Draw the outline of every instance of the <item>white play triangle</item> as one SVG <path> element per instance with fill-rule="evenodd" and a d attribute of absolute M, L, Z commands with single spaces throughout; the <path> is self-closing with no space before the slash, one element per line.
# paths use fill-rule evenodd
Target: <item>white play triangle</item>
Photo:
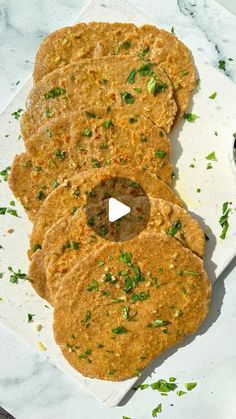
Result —
<path fill-rule="evenodd" d="M 108 209 L 109 215 L 109 220 L 110 222 L 114 222 L 127 214 L 131 211 L 130 207 L 124 204 L 118 200 L 114 198 L 109 198 L 109 211 Z"/>

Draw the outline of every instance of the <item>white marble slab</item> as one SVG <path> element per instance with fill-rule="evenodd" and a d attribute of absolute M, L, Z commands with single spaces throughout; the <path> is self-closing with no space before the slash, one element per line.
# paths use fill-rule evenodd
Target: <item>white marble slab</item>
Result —
<path fill-rule="evenodd" d="M 79 397 L 74 396 L 73 392 L 70 393 L 71 387 L 68 396 L 67 388 L 68 382 L 57 372 L 56 376 L 53 371 L 45 362 L 45 369 L 50 376 L 49 385 L 42 388 L 41 384 L 46 380 L 46 372 L 44 377 L 36 386 L 33 379 L 35 375 L 29 371 L 29 376 L 27 380 L 22 377 L 18 368 L 15 376 L 20 375 L 20 379 L 16 381 L 16 387 L 12 369 L 14 369 L 15 347 L 11 357 L 11 352 L 7 349 L 1 364 L 6 368 L 0 368 L 1 372 L 0 376 L 11 377 L 9 387 L 3 379 L 3 384 L 0 388 L 0 403 L 18 417 L 27 418 L 32 416 L 32 412 L 37 407 L 39 417 L 70 417 L 74 416 L 80 418 L 92 417 L 93 409 L 96 409 L 96 417 L 106 417 L 117 418 L 122 416 L 122 414 L 134 417 L 142 418 L 150 416 L 151 409 L 155 406 L 156 400 L 156 395 L 144 392 L 139 395 L 134 397 L 127 407 L 121 409 L 107 410 L 93 402 L 88 394 L 79 391 Z M 175 407 L 174 411 L 165 402 L 166 407 L 162 417 L 169 417 L 174 412 L 175 417 L 187 417 L 188 412 L 191 412 L 191 417 L 196 418 L 201 417 L 200 414 L 211 412 L 213 417 L 222 418 L 225 413 L 227 417 L 232 417 L 233 408 L 236 408 L 232 402 L 229 408 L 227 404 L 228 390 L 227 386 L 221 395 L 223 390 L 218 387 L 214 390 L 218 398 L 211 399 L 210 394 L 205 388 L 209 389 L 209 384 L 213 384 L 217 376 L 214 371 L 212 379 L 203 385 L 202 390 L 197 395 L 197 399 L 193 402 L 194 395 L 189 396 L 188 401 L 179 399 L 174 403 L 181 408 Z M 233 316 L 235 317 L 233 306 L 230 302 L 233 301 L 233 295 L 234 288 L 230 287 L 230 296 L 232 299 L 224 306 L 226 311 L 226 318 L 222 315 L 217 322 L 217 329 L 213 328 L 214 332 L 209 345 L 209 356 L 212 358 L 207 358 L 200 353 L 197 368 L 191 368 L 191 373 L 194 379 L 204 374 L 205 362 L 209 362 L 213 358 L 211 354 L 216 352 L 217 363 L 222 363 L 223 359 L 227 365 L 229 359 L 232 357 L 235 350 L 234 341 L 229 332 Z M 145 13 L 149 12 L 152 18 L 154 15 L 156 24 L 162 25 L 160 20 L 164 19 L 167 26 L 170 20 L 161 13 L 161 18 L 157 14 L 158 8 L 155 6 L 161 4 L 160 10 L 163 4 L 168 2 L 160 2 L 145 2 Z M 194 21 L 192 17 L 184 17 L 177 12 L 170 25 L 178 28 L 178 20 L 181 21 L 180 30 L 184 29 L 189 21 L 192 22 L 192 31 L 195 32 Z M 175 358 L 176 353 L 164 363 L 168 366 L 169 361 L 173 360 L 171 375 L 175 374 L 172 369 L 174 368 L 178 377 L 182 375 L 183 379 L 189 380 L 189 376 L 187 372 L 183 373 L 179 368 L 182 365 L 180 360 Z M 223 286 L 217 284 L 217 288 L 220 298 L 214 300 L 214 307 L 212 312 L 213 320 L 210 315 L 210 321 L 215 321 L 215 316 L 214 312 L 221 305 Z M 41 388 L 41 392 L 36 399 L 34 398 L 26 397 L 30 387 L 25 387 L 25 382 L 32 382 L 32 388 L 35 389 Z M 230 343 L 226 348 L 226 353 L 224 357 L 224 344 L 219 344 L 219 336 L 222 336 L 222 340 L 227 339 Z M 65 385 L 65 400 L 56 384 L 59 379 L 61 386 Z M 169 18 L 175 10 L 175 2 L 169 2 Z M 58 9 L 54 13 L 60 15 L 62 11 L 60 2 L 57 2 Z M 228 368 L 223 367 L 221 376 L 229 374 Z M 11 395 L 16 393 L 19 394 L 18 404 Z M 210 4 L 208 12 L 210 14 L 212 5 L 212 11 L 216 10 L 214 4 Z M 27 360 L 22 366 L 22 373 L 27 367 Z M 199 403 L 204 405 L 204 410 L 199 410 Z M 223 11 L 220 16 L 222 20 L 226 19 Z M 27 408 L 22 402 L 25 397 L 27 401 Z M 224 325 L 225 321 L 229 326 L 224 331 Z M 209 337 L 209 332 L 204 337 L 204 342 Z M 222 328 L 218 325 L 223 317 Z M 221 405 L 215 403 L 220 397 Z M 73 383 L 73 387 L 78 391 L 77 386 Z M 207 41 L 204 47 L 211 45 Z M 27 354 L 30 358 L 30 351 L 26 350 Z M 17 359 L 17 365 L 20 365 L 20 359 Z M 144 8 L 144 3 L 137 5 Z M 189 365 L 193 363 L 190 356 Z M 188 356 L 192 353 L 187 349 Z M 60 409 L 57 409 L 57 403 L 59 403 Z M 32 1 L 32 8 L 36 4 Z M 37 371 L 37 366 L 35 362 L 35 371 Z M 230 368 L 233 368 L 235 364 L 231 364 Z M 55 396 L 55 403 L 51 402 Z M 59 396 L 60 403 L 55 395 Z M 23 357 L 23 350 L 20 357 L 19 358 Z M 178 361 L 178 367 L 176 370 L 176 364 Z M 159 369 L 160 375 L 163 371 Z M 200 10 L 203 5 L 199 5 Z M 215 55 L 215 59 L 217 59 L 218 55 Z M 56 389 L 54 394 L 53 387 Z M 44 2 L 41 2 L 44 8 Z M 83 399 L 77 400 L 83 396 Z M 196 38 L 198 36 L 196 30 Z M 218 37 L 221 38 L 221 33 Z M 212 24 L 214 27 L 214 20 Z"/>

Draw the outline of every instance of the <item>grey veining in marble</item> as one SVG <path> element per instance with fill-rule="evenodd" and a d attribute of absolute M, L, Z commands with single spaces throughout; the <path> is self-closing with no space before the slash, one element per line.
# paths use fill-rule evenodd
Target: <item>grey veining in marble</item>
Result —
<path fill-rule="evenodd" d="M 133 392 L 133 397 L 117 408 L 110 409 L 97 402 L 92 395 L 81 389 L 79 385 L 64 375 L 0 324 L 0 404 L 18 419 L 88 419 L 121 419 L 123 415 L 135 419 L 146 419 L 151 417 L 151 411 L 159 402 L 163 402 L 163 412 L 160 418 L 169 419 L 203 419 L 202 408 L 206 419 L 234 419 L 236 410 L 235 391 L 236 350 L 235 329 L 236 312 L 235 261 L 227 271 L 229 275 L 224 282 L 226 275 L 215 284 L 209 322 L 211 326 L 205 334 L 197 336 L 195 344 L 202 342 L 197 358 L 192 345 L 188 349 L 192 361 L 187 371 L 185 370 L 184 347 L 178 350 L 178 365 L 174 354 L 165 361 L 171 375 L 182 376 L 181 386 L 187 381 L 196 380 L 198 384 L 196 391 L 180 398 L 171 395 L 161 399 L 157 393 L 151 390 Z M 14 0 L 0 0 L 0 110 L 4 107 L 31 72 L 35 54 L 38 46 L 44 36 L 59 27 L 72 23 L 86 4 L 87 0 L 22 0 L 18 2 Z M 177 35 L 193 50 L 203 55 L 206 61 L 217 67 L 220 59 L 226 61 L 226 73 L 236 83 L 236 18 L 212 0 L 129 0 L 132 4 L 152 19 L 154 23 L 169 30 L 173 25 Z M 161 365 L 148 381 L 154 381 L 162 377 Z M 230 57 L 235 61 L 227 61 Z"/>

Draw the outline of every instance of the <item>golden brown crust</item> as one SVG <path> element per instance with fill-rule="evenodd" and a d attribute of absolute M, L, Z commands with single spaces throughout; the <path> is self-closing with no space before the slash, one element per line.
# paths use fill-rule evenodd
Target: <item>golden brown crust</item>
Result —
<path fill-rule="evenodd" d="M 27 101 L 26 110 L 21 119 L 21 128 L 23 138 L 27 139 L 42 125 L 50 118 L 59 117 L 69 113 L 88 110 L 88 100 L 90 108 L 103 107 L 104 109 L 122 107 L 124 111 L 132 109 L 134 114 L 143 114 L 150 118 L 154 123 L 169 132 L 178 108 L 173 98 L 173 91 L 171 82 L 163 69 L 155 64 L 143 63 L 140 58 L 128 56 L 122 57 L 117 56 L 110 60 L 108 56 L 95 60 L 82 59 L 76 64 L 71 64 L 58 69 L 47 75 L 33 87 Z M 153 72 L 155 72 L 155 90 L 148 91 L 148 82 L 154 78 Z M 131 83 L 127 80 L 132 70 L 137 70 L 134 83 Z M 148 70 L 143 71 L 143 65 L 148 66 Z"/>
<path fill-rule="evenodd" d="M 35 218 L 36 214 L 46 197 L 66 178 L 78 173 L 98 167 L 103 167 L 115 164 L 134 166 L 140 167 L 144 170 L 150 170 L 170 185 L 173 168 L 170 162 L 170 142 L 165 132 L 155 125 L 145 116 L 133 114 L 130 110 L 124 114 L 123 109 L 118 108 L 108 113 L 104 110 L 89 108 L 91 112 L 76 113 L 60 119 L 45 125 L 26 142 L 27 152 L 17 156 L 14 160 L 9 178 L 9 184 L 15 196 L 21 201 L 31 220 Z M 82 135 L 85 129 L 90 129 L 88 136 Z"/>
<path fill-rule="evenodd" d="M 95 235 L 93 230 L 87 225 L 85 212 L 81 209 L 72 217 L 63 217 L 49 229 L 44 238 L 42 249 L 45 256 L 45 271 L 41 273 L 41 282 L 43 276 L 49 290 L 51 302 L 55 301 L 55 297 L 57 293 L 59 286 L 64 277 L 73 266 L 89 255 L 92 254 L 105 243 L 104 239 L 97 235 Z M 205 239 L 203 231 L 197 222 L 182 208 L 169 202 L 155 198 L 151 198 L 151 212 L 149 221 L 145 231 L 152 232 L 166 232 L 183 243 L 182 244 L 201 257 L 203 257 L 205 244 Z M 137 198 L 137 208 L 142 207 L 142 198 Z M 176 232 L 173 228 L 177 221 L 180 227 Z M 73 249 L 73 243 L 78 244 L 78 248 Z M 134 214 L 132 224 L 135 224 L 135 212 Z M 69 249 L 66 245 L 70 245 Z"/>
<path fill-rule="evenodd" d="M 172 191 L 167 184 L 162 181 L 153 174 L 148 171 L 145 172 L 138 168 L 118 166 L 113 165 L 107 168 L 96 169 L 76 175 L 56 188 L 46 199 L 38 212 L 35 220 L 31 236 L 31 249 L 35 243 L 42 244 L 44 235 L 49 228 L 60 218 L 66 215 L 70 215 L 73 208 L 80 208 L 86 201 L 88 192 L 100 182 L 104 179 L 107 179 L 115 177 L 125 177 L 135 181 L 141 185 L 149 197 L 150 196 L 163 199 L 181 205 L 181 201 Z"/>
<path fill-rule="evenodd" d="M 150 59 L 163 67 L 172 81 L 176 89 L 175 95 L 179 109 L 179 115 L 183 114 L 186 110 L 194 87 L 195 79 L 195 73 L 190 52 L 186 46 L 174 35 L 162 29 L 149 25 L 138 27 L 132 24 L 116 23 L 92 22 L 88 24 L 80 23 L 71 27 L 62 28 L 48 36 L 42 43 L 36 56 L 34 72 L 33 76 L 35 83 L 39 81 L 47 74 L 58 68 L 68 64 L 77 62 L 82 58 L 99 58 L 104 56 L 127 55 L 135 55 L 144 51 L 144 58 Z"/>
<path fill-rule="evenodd" d="M 149 362 L 168 348 L 178 343 L 187 335 L 195 332 L 207 315 L 211 291 L 211 286 L 201 260 L 177 241 L 163 233 L 144 233 L 129 242 L 106 244 L 92 256 L 71 270 L 62 283 L 57 296 L 54 313 L 54 333 L 56 342 L 60 345 L 63 355 L 72 366 L 86 376 L 115 381 L 132 377 L 147 366 Z"/>

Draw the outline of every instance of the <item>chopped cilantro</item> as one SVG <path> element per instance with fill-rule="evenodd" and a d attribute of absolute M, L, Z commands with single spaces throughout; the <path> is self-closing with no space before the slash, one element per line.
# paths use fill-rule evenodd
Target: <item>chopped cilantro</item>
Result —
<path fill-rule="evenodd" d="M 143 50 L 138 52 L 137 54 L 139 58 L 141 58 L 143 60 L 147 61 L 147 59 L 145 57 L 148 53 L 150 50 L 150 48 L 147 48 Z"/>
<path fill-rule="evenodd" d="M 125 252 L 121 251 L 119 258 L 120 261 L 128 264 L 131 263 L 132 255 L 132 253 Z"/>
<path fill-rule="evenodd" d="M 90 217 L 87 221 L 87 225 L 92 226 L 96 225 L 95 224 L 95 222 L 94 217 Z"/>
<path fill-rule="evenodd" d="M 108 128 L 113 125 L 112 121 L 110 120 L 105 120 L 102 125 L 104 128 Z"/>
<path fill-rule="evenodd" d="M 229 227 L 228 218 L 230 210 L 229 205 L 231 205 L 231 202 L 225 202 L 223 203 L 222 212 L 222 216 L 220 217 L 219 222 L 222 228 L 222 231 L 220 237 L 221 239 L 225 239 L 226 237 L 227 232 Z"/>
<path fill-rule="evenodd" d="M 122 92 L 121 95 L 122 100 L 127 104 L 133 104 L 135 102 L 135 98 L 131 93 L 127 92 Z"/>
<path fill-rule="evenodd" d="M 195 122 L 198 117 L 196 114 L 190 113 L 185 113 L 184 115 L 184 119 L 188 121 L 189 122 Z"/>
<path fill-rule="evenodd" d="M 37 315 L 28 313 L 28 323 L 33 322 L 33 317 Z"/>
<path fill-rule="evenodd" d="M 93 112 L 86 111 L 86 114 L 88 118 L 97 118 L 97 115 Z"/>
<path fill-rule="evenodd" d="M 11 114 L 16 120 L 19 120 L 21 115 L 20 115 L 22 111 L 23 113 L 23 109 L 19 108 L 19 109 Z"/>
<path fill-rule="evenodd" d="M 61 95 L 65 95 L 66 94 L 66 90 L 64 88 L 58 87 L 57 87 L 50 89 L 49 92 L 45 93 L 44 96 L 45 99 L 49 99 L 57 97 Z"/>
<path fill-rule="evenodd" d="M 56 157 L 61 159 L 62 160 L 66 159 L 65 158 L 65 151 L 64 153 L 61 149 L 57 149 L 55 153 L 55 155 Z"/>
<path fill-rule="evenodd" d="M 218 64 L 219 69 L 222 69 L 224 72 L 226 70 L 225 65 L 225 63 L 226 65 L 225 60 L 220 60 L 219 59 Z"/>
<path fill-rule="evenodd" d="M 108 81 L 107 79 L 102 79 L 102 84 L 105 85 L 109 82 Z"/>
<path fill-rule="evenodd" d="M 10 166 L 7 166 L 5 169 L 0 172 L 0 175 L 4 181 L 7 181 L 9 172 L 11 168 Z"/>
<path fill-rule="evenodd" d="M 142 89 L 141 91 L 141 88 L 136 87 L 132 89 L 137 93 L 141 93 Z"/>
<path fill-rule="evenodd" d="M 99 228 L 99 232 L 100 236 L 104 237 L 108 232 L 108 229 L 106 225 L 101 225 Z"/>
<path fill-rule="evenodd" d="M 36 243 L 33 245 L 33 252 L 35 252 L 40 249 L 42 248 L 40 244 Z"/>
<path fill-rule="evenodd" d="M 201 188 L 197 188 L 196 191 L 198 193 L 202 192 L 201 191 Z"/>
<path fill-rule="evenodd" d="M 169 382 L 175 382 L 176 380 L 176 378 L 174 377 L 170 377 L 169 380 Z"/>
<path fill-rule="evenodd" d="M 58 180 L 54 180 L 52 185 L 53 189 L 56 189 L 59 185 L 59 181 Z"/>
<path fill-rule="evenodd" d="M 148 324 L 147 327 L 152 328 L 158 328 L 164 326 L 165 326 L 169 323 L 167 321 L 159 319 L 156 320 Z"/>
<path fill-rule="evenodd" d="M 147 89 L 149 94 L 153 94 L 164 91 L 167 87 L 168 87 L 166 83 L 159 83 L 157 80 L 156 76 L 153 76 L 147 83 Z"/>
<path fill-rule="evenodd" d="M 141 292 L 137 294 L 133 294 L 131 297 L 131 302 L 134 303 L 134 302 L 146 300 L 149 296 L 149 293 L 145 292 Z"/>
<path fill-rule="evenodd" d="M 167 380 L 161 379 L 156 382 L 155 382 L 150 385 L 153 390 L 158 390 L 159 392 L 166 393 L 172 391 L 174 391 L 177 387 L 176 383 L 170 382 L 165 381 Z"/>
<path fill-rule="evenodd" d="M 157 414 L 162 412 L 162 404 L 160 404 L 162 403 L 158 404 L 158 406 L 152 410 L 152 417 L 157 417 Z"/>
<path fill-rule="evenodd" d="M 101 166 L 100 162 L 98 160 L 94 159 L 92 159 L 92 167 L 95 168 L 100 168 Z"/>
<path fill-rule="evenodd" d="M 142 64 L 140 68 L 137 70 L 138 72 L 141 76 L 145 76 L 152 75 L 153 73 L 153 71 L 151 67 L 152 67 L 152 63 L 148 63 L 146 64 Z"/>
<path fill-rule="evenodd" d="M 19 279 L 25 280 L 29 280 L 29 276 L 28 278 L 27 274 L 21 272 L 21 271 L 19 268 L 17 272 L 14 272 L 12 267 L 8 267 L 9 272 L 11 272 L 10 278 L 10 282 L 12 283 L 16 283 L 17 284 Z"/>
<path fill-rule="evenodd" d="M 164 158 L 166 156 L 166 152 L 162 150 L 156 150 L 155 153 L 155 157 L 162 158 Z"/>
<path fill-rule="evenodd" d="M 197 91 L 199 92 L 201 89 L 201 80 L 199 77 L 196 81 Z"/>
<path fill-rule="evenodd" d="M 83 318 L 82 323 L 87 326 L 89 322 L 90 321 L 92 316 L 90 311 L 87 311 Z"/>
<path fill-rule="evenodd" d="M 122 318 L 124 319 L 128 319 L 129 315 L 129 307 L 127 306 L 122 306 L 121 308 Z"/>
<path fill-rule="evenodd" d="M 136 117 L 132 117 L 130 118 L 129 119 L 129 123 L 132 123 L 130 124 L 137 122 L 138 120 L 138 118 Z"/>
<path fill-rule="evenodd" d="M 189 74 L 189 71 L 185 69 L 182 69 L 180 73 L 182 75 L 180 76 L 185 76 Z"/>
<path fill-rule="evenodd" d="M 93 280 L 91 284 L 86 287 L 86 290 L 89 291 L 98 291 L 99 289 L 98 281 L 94 280 Z"/>
<path fill-rule="evenodd" d="M 105 262 L 101 260 L 98 260 L 97 262 L 97 266 L 101 267 L 105 265 Z"/>
<path fill-rule="evenodd" d="M 172 25 L 171 29 L 171 33 L 174 34 L 175 34 L 175 29 Z"/>
<path fill-rule="evenodd" d="M 92 136 L 92 130 L 90 128 L 86 128 L 82 131 L 81 132 L 81 136 L 90 137 Z"/>
<path fill-rule="evenodd" d="M 171 227 L 167 230 L 167 234 L 173 237 L 181 228 L 182 226 L 181 221 L 178 219 L 174 221 Z"/>
<path fill-rule="evenodd" d="M 189 391 L 193 390 L 197 385 L 197 383 L 191 382 L 185 384 L 185 388 Z"/>
<path fill-rule="evenodd" d="M 208 154 L 205 158 L 205 159 L 213 161 L 217 161 L 216 155 L 214 150 L 213 152 L 212 150 L 212 152 Z"/>
<path fill-rule="evenodd" d="M 214 99 L 216 98 L 217 94 L 217 92 L 212 93 L 209 97 L 209 98 L 213 100 Z"/>
<path fill-rule="evenodd" d="M 186 394 L 186 392 L 181 390 L 177 391 L 177 394 L 179 397 L 185 394 Z"/>
<path fill-rule="evenodd" d="M 147 142 L 148 140 L 148 138 L 142 133 L 140 137 L 142 143 L 143 142 Z"/>
<path fill-rule="evenodd" d="M 119 326 L 117 327 L 112 329 L 112 333 L 115 334 L 124 334 L 128 332 L 128 331 L 125 327 L 121 326 Z"/>
<path fill-rule="evenodd" d="M 137 70 L 133 69 L 135 70 L 131 70 L 127 79 L 127 81 L 129 84 L 133 84 L 135 81 L 135 77 L 137 73 Z"/>
<path fill-rule="evenodd" d="M 209 170 L 213 168 L 212 164 L 210 163 L 208 163 L 206 169 Z"/>
<path fill-rule="evenodd" d="M 37 198 L 40 200 L 44 200 L 46 197 L 45 193 L 41 190 L 40 190 L 37 195 Z"/>

